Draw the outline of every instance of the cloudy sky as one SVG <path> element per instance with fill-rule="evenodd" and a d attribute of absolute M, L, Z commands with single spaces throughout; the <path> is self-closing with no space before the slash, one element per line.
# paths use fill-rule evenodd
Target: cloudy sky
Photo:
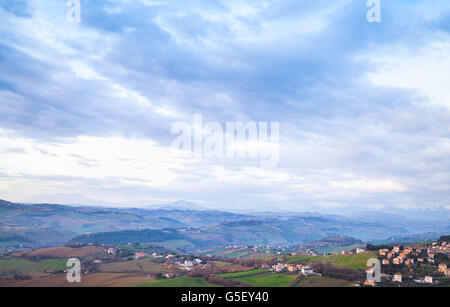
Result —
<path fill-rule="evenodd" d="M 81 0 L 81 23 L 68 22 L 66 0 L 0 0 L 0 198 L 12 201 L 129 206 L 142 206 L 179 200 L 189 200 L 208 207 L 235 209 L 310 210 L 325 212 L 355 208 L 370 210 L 386 207 L 413 208 L 450 207 L 450 2 L 446 0 L 381 0 L 382 23 L 369 23 L 366 18 L 368 8 L 365 0 L 202 0 L 132 0 Z M 178 121 L 192 122 L 194 114 L 202 114 L 205 121 L 259 121 L 280 123 L 280 159 L 277 168 L 262 168 L 256 159 L 217 159 L 176 157 L 172 153 L 172 125 Z"/>

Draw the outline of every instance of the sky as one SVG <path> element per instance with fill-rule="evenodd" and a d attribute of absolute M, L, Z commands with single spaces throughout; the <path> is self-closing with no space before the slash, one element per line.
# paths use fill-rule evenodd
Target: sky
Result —
<path fill-rule="evenodd" d="M 81 0 L 80 22 L 68 22 L 66 1 L 0 0 L 0 198 L 11 201 L 139 207 L 179 200 L 190 201 L 209 208 L 236 210 L 304 210 L 322 212 L 353 210 L 416 209 L 450 208 L 450 2 L 446 0 L 381 0 L 381 22 L 368 22 L 366 0 L 245 0 L 164 1 L 140 0 Z M 175 122 L 192 122 L 195 114 L 201 114 L 205 122 L 279 122 L 279 163 L 273 168 L 263 168 L 257 159 L 182 157 L 173 154 L 172 143 L 176 137 L 171 130 Z"/>

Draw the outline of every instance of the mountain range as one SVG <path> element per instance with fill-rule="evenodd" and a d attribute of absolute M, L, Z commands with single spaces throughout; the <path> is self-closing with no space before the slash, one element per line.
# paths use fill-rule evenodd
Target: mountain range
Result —
<path fill-rule="evenodd" d="M 448 212 L 433 220 L 425 219 L 413 219 L 397 214 L 390 214 L 379 212 L 365 212 L 358 215 L 345 216 L 295 212 L 290 213 L 258 212 L 243 214 L 214 210 L 203 210 L 188 202 L 179 202 L 142 208 L 127 208 L 79 207 L 54 204 L 22 204 L 0 200 L 0 248 L 15 245 L 38 247 L 59 245 L 72 242 L 124 243 L 132 241 L 147 243 L 156 243 L 184 249 L 206 249 L 230 244 L 245 245 L 291 245 L 320 240 L 327 237 L 340 236 L 351 236 L 364 242 L 385 240 L 393 237 L 410 239 L 417 235 L 428 233 L 437 236 L 450 233 L 450 216 Z"/>

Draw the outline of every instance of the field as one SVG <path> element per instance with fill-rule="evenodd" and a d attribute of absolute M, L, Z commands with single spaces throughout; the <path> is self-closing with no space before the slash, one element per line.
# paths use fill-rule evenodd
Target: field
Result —
<path fill-rule="evenodd" d="M 185 276 L 181 276 L 171 279 L 165 279 L 157 281 L 149 282 L 137 285 L 139 287 L 217 287 L 217 285 L 215 285 L 209 284 L 199 277 L 194 278 Z"/>
<path fill-rule="evenodd" d="M 343 255 L 337 255 L 315 256 L 305 256 L 301 255 L 295 256 L 288 256 L 286 262 L 291 263 L 313 264 L 317 262 L 330 263 L 338 267 L 348 267 L 354 269 L 366 269 L 367 260 L 371 258 L 376 258 L 376 253 L 368 253 L 359 254 Z"/>
<path fill-rule="evenodd" d="M 13 256 L 17 256 L 41 257 L 61 258 L 80 257 L 84 257 L 88 255 L 97 254 L 104 252 L 104 248 L 95 246 L 84 246 L 79 248 L 61 247 L 47 248 L 24 252 L 18 253 Z"/>
<path fill-rule="evenodd" d="M 22 274 L 29 273 L 51 271 L 62 271 L 66 266 L 66 259 L 45 259 L 38 262 L 34 262 L 29 260 L 13 258 L 13 259 L 4 260 L 0 260 L 0 275 L 2 275 L 14 273 L 18 273 Z"/>
<path fill-rule="evenodd" d="M 350 282 L 345 280 L 329 278 L 320 276 L 310 276 L 299 280 L 301 281 L 297 283 L 296 287 L 349 287 L 353 284 Z"/>
<path fill-rule="evenodd" d="M 234 278 L 232 279 L 244 283 L 246 283 L 252 286 L 263 287 L 287 287 L 296 279 L 296 275 L 280 274 L 263 274 L 265 275 L 259 274 L 261 275 L 254 275 Z"/>
<path fill-rule="evenodd" d="M 253 269 L 255 270 L 250 270 L 246 271 L 229 273 L 217 274 L 216 275 L 223 278 L 227 278 L 244 276 L 257 274 L 259 273 L 266 272 L 266 270 L 262 269 Z"/>
<path fill-rule="evenodd" d="M 100 270 L 104 272 L 144 272 L 161 273 L 169 271 L 160 264 L 154 262 L 149 258 L 145 258 L 145 259 L 129 261 L 125 262 L 116 262 L 101 264 Z"/>
<path fill-rule="evenodd" d="M 0 279 L 0 287 L 96 287 L 100 286 L 107 287 L 125 287 L 145 283 L 154 280 L 154 277 L 148 277 L 145 275 L 139 274 L 117 273 L 96 273 L 81 277 L 81 283 L 68 283 L 65 274 L 59 274 L 51 275 L 40 278 L 36 278 L 29 280 L 12 280 Z"/>

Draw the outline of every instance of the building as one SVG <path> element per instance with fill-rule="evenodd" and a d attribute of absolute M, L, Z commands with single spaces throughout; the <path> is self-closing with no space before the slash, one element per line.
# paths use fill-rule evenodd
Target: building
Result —
<path fill-rule="evenodd" d="M 414 259 L 406 259 L 405 262 L 406 265 L 410 266 L 414 265 Z"/>
<path fill-rule="evenodd" d="M 303 266 L 302 269 L 302 274 L 305 275 L 309 275 L 314 273 L 314 272 L 311 266 Z"/>
<path fill-rule="evenodd" d="M 400 274 L 394 274 L 393 279 L 394 282 L 397 282 L 402 283 L 402 275 Z"/>
<path fill-rule="evenodd" d="M 431 276 L 425 276 L 424 282 L 427 283 L 431 283 L 432 285 L 433 281 L 433 277 Z"/>
<path fill-rule="evenodd" d="M 115 254 L 116 252 L 115 248 L 109 248 L 106 250 L 107 254 Z"/>
<path fill-rule="evenodd" d="M 365 253 L 366 251 L 366 249 L 364 248 L 357 248 L 356 251 L 357 254 Z"/>
<path fill-rule="evenodd" d="M 393 258 L 394 258 L 396 254 L 395 252 L 390 252 L 387 254 L 387 258 L 390 258 L 388 259 Z"/>
<path fill-rule="evenodd" d="M 400 252 L 400 246 L 394 246 L 393 248 L 393 252 L 398 253 Z"/>
<path fill-rule="evenodd" d="M 399 265 L 403 264 L 403 257 L 397 257 L 393 259 L 393 264 Z"/>
<path fill-rule="evenodd" d="M 383 265 L 389 265 L 390 263 L 391 262 L 387 259 L 383 259 L 382 262 Z"/>
<path fill-rule="evenodd" d="M 190 260 L 185 260 L 184 265 L 187 267 L 193 267 L 194 265 L 192 261 Z"/>
<path fill-rule="evenodd" d="M 350 253 L 346 250 L 344 250 L 340 253 L 343 255 L 349 254 Z"/>
<path fill-rule="evenodd" d="M 145 258 L 149 255 L 147 253 L 143 252 L 137 252 L 139 253 L 135 253 L 134 257 L 136 260 L 139 259 Z"/>
<path fill-rule="evenodd" d="M 370 286 L 375 287 L 376 285 L 375 281 L 373 281 L 365 280 L 364 285 L 366 286 Z"/>
<path fill-rule="evenodd" d="M 297 270 L 296 266 L 291 264 L 288 264 L 287 267 L 288 271 L 291 272 L 296 272 Z"/>
<path fill-rule="evenodd" d="M 439 265 L 438 271 L 444 274 L 445 275 L 447 275 L 448 267 L 447 269 L 447 264 L 442 263 L 440 264 Z"/>
<path fill-rule="evenodd" d="M 279 263 L 278 264 L 273 266 L 273 269 L 277 272 L 281 272 L 285 271 L 286 267 L 283 265 L 285 264 Z"/>

